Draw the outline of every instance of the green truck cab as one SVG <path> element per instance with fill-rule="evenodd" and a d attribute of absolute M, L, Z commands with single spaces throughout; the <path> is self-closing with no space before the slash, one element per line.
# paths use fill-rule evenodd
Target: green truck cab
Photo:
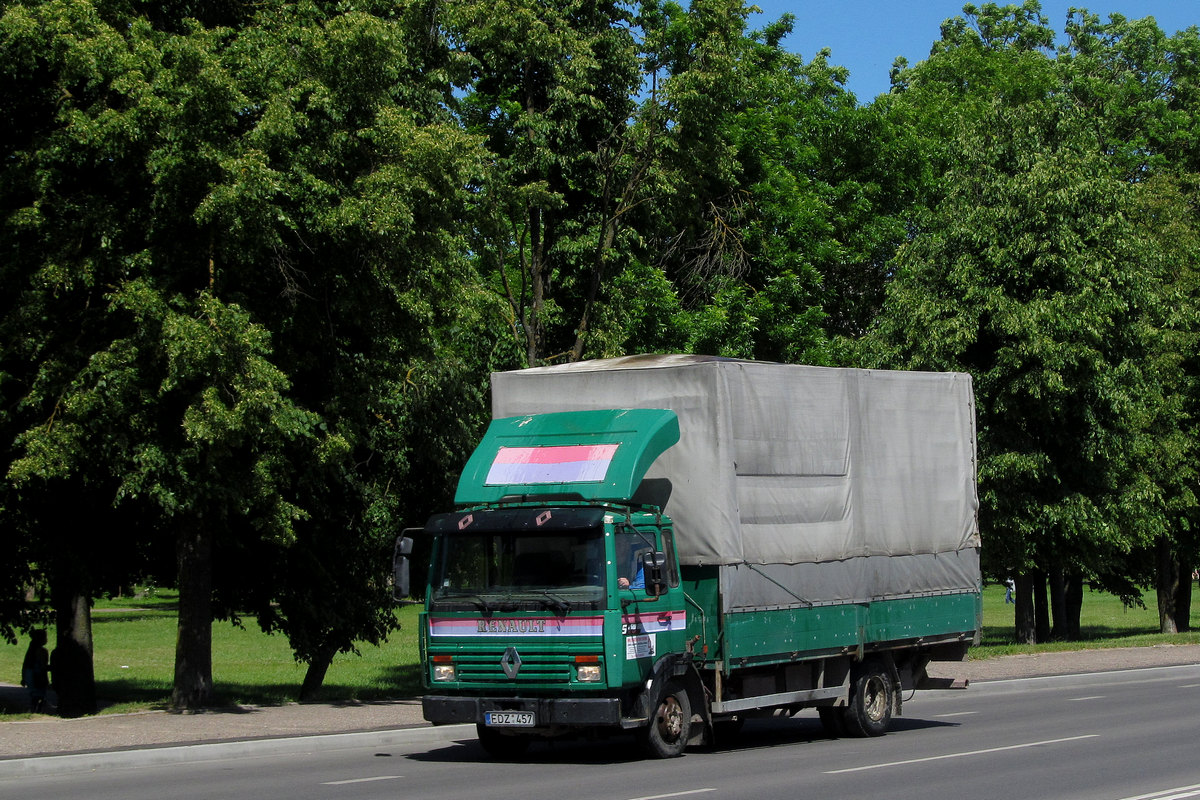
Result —
<path fill-rule="evenodd" d="M 496 757 L 515 756 L 539 738 L 631 731 L 651 756 L 670 757 L 734 731 L 748 715 L 816 708 L 830 733 L 879 736 L 901 710 L 901 690 L 933 685 L 924 670 L 931 659 L 961 659 L 978 634 L 981 614 L 975 522 L 973 408 L 964 427 L 962 380 L 933 380 L 934 394 L 951 393 L 952 422 L 934 414 L 934 480 L 929 481 L 929 398 L 917 391 L 922 430 L 886 436 L 886 454 L 874 453 L 848 425 L 834 431 L 799 405 L 788 381 L 853 377 L 853 391 L 830 394 L 820 385 L 808 398 L 823 407 L 858 397 L 871 376 L 848 370 L 796 373 L 812 369 L 684 357 L 524 371 L 494 376 L 494 408 L 530 411 L 497 416 L 463 470 L 456 495 L 456 511 L 431 517 L 421 534 L 432 537 L 432 554 L 420 632 L 425 718 L 435 724 L 474 723 L 483 746 Z M 875 499 L 909 504 L 944 497 L 948 512 L 935 518 L 956 529 L 933 545 L 923 531 L 903 547 L 914 513 L 892 509 L 905 523 L 886 537 L 886 555 L 856 545 L 856 524 L 828 524 L 863 512 L 850 478 L 849 459 L 897 458 L 897 441 L 920 452 L 891 471 L 917 470 Z M 797 459 L 789 455 L 796 436 L 847 454 L 841 484 L 829 458 Z M 781 403 L 808 420 L 740 444 L 748 425 L 761 427 Z M 763 375 L 783 384 L 758 390 L 759 411 L 728 402 L 729 386 L 758 384 Z M 643 407 L 557 407 L 602 404 L 620 397 Z M 828 550 L 822 536 L 851 551 Z M 883 421 L 895 424 L 895 409 L 887 409 Z M 403 543 L 396 564 L 406 567 Z"/>

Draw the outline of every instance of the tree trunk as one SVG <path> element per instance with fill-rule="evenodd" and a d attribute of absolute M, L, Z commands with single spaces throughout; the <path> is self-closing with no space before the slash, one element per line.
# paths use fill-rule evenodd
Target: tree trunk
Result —
<path fill-rule="evenodd" d="M 1016 588 L 1015 595 L 1015 639 L 1018 644 L 1035 644 L 1037 640 L 1033 595 L 1034 586 L 1031 576 L 1024 574 L 1018 574 L 1015 579 Z"/>
<path fill-rule="evenodd" d="M 177 543 L 177 555 L 179 590 L 179 606 L 174 681 L 171 704 L 178 709 L 194 709 L 206 706 L 211 700 L 212 685 L 211 650 L 212 616 L 212 537 L 202 520 L 192 518 L 181 523 Z"/>
<path fill-rule="evenodd" d="M 1080 639 L 1080 619 L 1082 607 L 1082 577 L 1066 570 L 1055 568 L 1048 572 L 1048 579 L 1053 626 L 1051 633 L 1052 639 L 1056 641 L 1072 641 Z"/>
<path fill-rule="evenodd" d="M 1051 615 L 1052 621 L 1051 636 L 1052 640 L 1064 640 L 1069 638 L 1066 633 L 1068 626 L 1066 604 L 1066 579 L 1063 570 L 1059 567 L 1052 567 L 1047 573 Z"/>
<path fill-rule="evenodd" d="M 1160 632 L 1168 634 L 1179 633 L 1176 602 L 1181 581 L 1180 566 L 1173 554 L 1170 539 L 1161 535 L 1156 541 L 1156 579 L 1157 601 L 1160 623 Z"/>
<path fill-rule="evenodd" d="M 1187 632 L 1191 630 L 1190 621 L 1192 598 L 1193 582 L 1191 578 L 1192 568 L 1190 564 L 1179 561 L 1177 565 L 1179 577 L 1175 599 L 1176 627 L 1179 632 Z"/>
<path fill-rule="evenodd" d="M 528 218 L 530 242 L 529 271 L 531 302 L 526 314 L 527 358 L 529 367 L 538 367 L 543 356 L 542 349 L 543 312 L 547 279 L 545 259 L 544 218 L 541 208 L 529 207 Z M 536 79 L 532 60 L 527 60 L 524 66 L 524 82 L 525 92 L 524 105 L 526 113 L 533 117 L 539 110 L 534 93 Z M 527 127 L 525 134 L 531 145 L 537 141 L 534 127 Z"/>
<path fill-rule="evenodd" d="M 1036 642 L 1040 643 L 1049 642 L 1051 633 L 1049 608 L 1047 602 L 1046 581 L 1046 576 L 1043 571 L 1037 570 L 1032 575 L 1035 614 L 1036 634 Z"/>
<path fill-rule="evenodd" d="M 576 339 L 571 352 L 570 361 L 576 362 L 582 359 L 592 311 L 596 303 L 605 277 L 607 257 L 615 242 L 617 227 L 617 218 L 621 211 L 614 208 L 611 173 L 606 178 L 601 207 L 604 217 L 601 237 L 593 254 L 593 266 L 591 279 L 582 314 L 576 333 Z M 633 187 L 628 183 L 624 189 L 627 194 Z"/>
<path fill-rule="evenodd" d="M 304 702 L 313 700 L 320 689 L 329 667 L 336 654 L 336 648 L 325 644 L 319 650 L 315 658 L 309 662 L 299 695 L 299 701 Z"/>
<path fill-rule="evenodd" d="M 575 362 L 582 360 L 592 310 L 598 298 L 605 274 L 605 265 L 607 254 L 615 238 L 616 220 L 606 220 L 602 241 L 594 254 L 592 275 L 580 320 L 576 330 L 576 338 L 571 351 L 570 361 Z"/>
<path fill-rule="evenodd" d="M 526 315 L 527 357 L 529 367 L 538 367 L 541 358 L 542 322 L 542 312 L 545 301 L 545 281 L 540 221 L 542 213 L 537 209 L 531 209 L 529 215 L 531 247 L 529 266 L 529 276 L 531 292 L 531 303 Z"/>
<path fill-rule="evenodd" d="M 1065 605 L 1067 625 L 1064 633 L 1066 639 L 1073 641 L 1081 639 L 1081 615 L 1083 600 L 1083 577 L 1078 574 L 1069 574 L 1066 579 L 1066 588 Z"/>
<path fill-rule="evenodd" d="M 51 658 L 52 682 L 57 696 L 59 714 L 64 717 L 77 717 L 96 713 L 97 709 L 93 661 L 93 645 L 90 615 L 90 600 L 77 564 L 61 563 L 56 566 L 52 591 L 56 620 L 56 643 Z"/>

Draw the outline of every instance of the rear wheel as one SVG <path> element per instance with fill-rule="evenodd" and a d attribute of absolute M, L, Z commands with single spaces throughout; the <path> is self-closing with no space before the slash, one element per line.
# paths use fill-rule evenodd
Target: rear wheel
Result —
<path fill-rule="evenodd" d="M 512 759 L 523 755 L 528 749 L 531 743 L 531 738 L 527 735 L 502 733 L 481 724 L 477 724 L 477 733 L 480 744 L 488 754 L 497 759 Z"/>
<path fill-rule="evenodd" d="M 884 735 L 890 726 L 896 690 L 891 676 L 881 663 L 876 661 L 863 664 L 852 679 L 850 701 L 845 711 L 845 724 L 849 733 L 855 736 L 868 737 Z"/>
<path fill-rule="evenodd" d="M 682 754 L 689 738 L 692 712 L 686 688 L 678 682 L 672 681 L 667 685 L 656 709 L 653 714 L 647 727 L 639 730 L 640 743 L 647 753 L 658 758 L 671 758 Z"/>

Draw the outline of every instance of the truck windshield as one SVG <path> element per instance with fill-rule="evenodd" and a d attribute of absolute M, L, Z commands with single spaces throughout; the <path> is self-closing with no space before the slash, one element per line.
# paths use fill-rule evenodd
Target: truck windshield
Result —
<path fill-rule="evenodd" d="M 442 537 L 437 561 L 434 566 L 432 606 L 442 610 L 514 611 L 519 610 L 544 611 L 548 608 L 560 614 L 573 610 L 596 610 L 603 606 L 606 585 L 603 529 L 588 529 L 539 535 L 522 532 L 451 534 Z"/>

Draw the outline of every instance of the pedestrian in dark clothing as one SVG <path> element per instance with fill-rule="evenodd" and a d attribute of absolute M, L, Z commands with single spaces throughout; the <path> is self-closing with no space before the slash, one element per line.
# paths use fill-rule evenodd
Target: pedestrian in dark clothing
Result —
<path fill-rule="evenodd" d="M 45 630 L 36 630 L 31 633 L 31 640 L 22 663 L 22 685 L 29 689 L 31 712 L 39 714 L 43 711 L 47 691 L 49 687 L 49 653 L 46 646 L 47 635 Z"/>

